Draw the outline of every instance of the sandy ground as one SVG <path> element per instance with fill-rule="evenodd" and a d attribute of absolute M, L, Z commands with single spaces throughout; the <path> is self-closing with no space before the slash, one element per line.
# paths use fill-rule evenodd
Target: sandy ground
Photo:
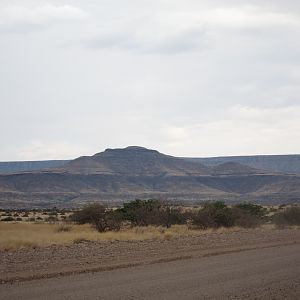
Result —
<path fill-rule="evenodd" d="M 274 249 L 279 246 L 294 245 L 300 244 L 300 229 L 273 230 L 259 229 L 241 230 L 235 232 L 213 233 L 209 233 L 197 236 L 188 236 L 176 238 L 169 240 L 122 241 L 106 242 L 85 242 L 64 246 L 53 245 L 48 247 L 32 249 L 22 249 L 15 251 L 0 251 L 0 282 L 4 284 L 46 278 L 70 275 L 89 272 L 96 272 L 155 264 L 173 261 L 188 260 L 229 253 L 238 253 L 242 251 L 254 249 Z"/>

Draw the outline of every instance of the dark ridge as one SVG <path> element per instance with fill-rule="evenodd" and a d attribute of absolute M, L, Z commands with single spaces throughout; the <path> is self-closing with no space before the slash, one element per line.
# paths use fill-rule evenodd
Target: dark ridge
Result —
<path fill-rule="evenodd" d="M 20 161 L 4 162 L 0 162 L 0 174 L 6 174 L 22 172 L 31 171 L 36 171 L 48 169 L 53 168 L 60 167 L 64 165 L 71 160 L 47 160 L 45 161 Z"/>
<path fill-rule="evenodd" d="M 232 162 L 239 163 L 254 168 L 273 172 L 290 173 L 295 174 L 300 173 L 300 154 L 295 154 L 291 155 L 266 155 L 244 156 L 235 156 L 221 157 L 199 158 L 183 158 L 186 160 L 192 162 L 197 162 L 203 164 L 207 166 L 214 166 L 225 163 Z"/>

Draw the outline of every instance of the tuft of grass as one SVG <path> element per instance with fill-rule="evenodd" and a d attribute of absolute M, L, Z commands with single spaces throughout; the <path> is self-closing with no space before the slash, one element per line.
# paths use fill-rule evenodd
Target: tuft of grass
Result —
<path fill-rule="evenodd" d="M 62 223 L 58 225 L 57 225 L 55 229 L 55 232 L 68 232 L 72 230 L 72 226 Z"/>

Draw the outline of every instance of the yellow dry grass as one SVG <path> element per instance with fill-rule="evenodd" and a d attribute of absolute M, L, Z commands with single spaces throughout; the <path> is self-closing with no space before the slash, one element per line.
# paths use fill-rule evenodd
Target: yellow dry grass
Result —
<path fill-rule="evenodd" d="M 220 233 L 229 232 L 240 230 L 241 229 L 236 227 L 230 228 L 220 228 L 215 230 L 211 229 L 203 231 L 200 230 L 190 229 L 185 225 L 175 225 L 170 228 L 156 227 L 155 226 L 126 228 L 117 232 L 108 232 L 100 233 L 88 225 L 69 225 L 42 223 L 23 223 L 25 222 L 16 223 L 0 222 L 0 250 L 14 250 L 22 248 L 37 247 L 42 247 L 54 244 L 62 245 L 63 244 L 70 244 L 86 240 L 91 241 L 105 241 L 122 240 L 124 241 L 158 239 L 171 239 L 180 236 L 195 235 L 206 234 L 212 232 Z M 63 226 L 70 226 L 64 229 L 68 231 L 61 231 Z"/>

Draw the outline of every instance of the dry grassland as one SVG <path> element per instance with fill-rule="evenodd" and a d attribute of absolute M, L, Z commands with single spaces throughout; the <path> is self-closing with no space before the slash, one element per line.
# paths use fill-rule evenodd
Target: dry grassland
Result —
<path fill-rule="evenodd" d="M 238 227 L 203 230 L 197 230 L 188 228 L 186 225 L 175 225 L 170 228 L 156 227 L 155 226 L 126 228 L 116 232 L 111 231 L 102 233 L 97 232 L 96 230 L 89 225 L 74 225 L 42 223 L 28 223 L 22 222 L 18 223 L 4 222 L 0 222 L 0 250 L 16 250 L 22 248 L 31 248 L 48 246 L 54 244 L 63 245 L 77 243 L 84 241 L 108 241 L 119 240 L 126 241 L 141 240 L 160 239 L 165 240 L 180 236 L 192 236 L 204 234 L 211 232 L 226 232 L 239 231 Z"/>

